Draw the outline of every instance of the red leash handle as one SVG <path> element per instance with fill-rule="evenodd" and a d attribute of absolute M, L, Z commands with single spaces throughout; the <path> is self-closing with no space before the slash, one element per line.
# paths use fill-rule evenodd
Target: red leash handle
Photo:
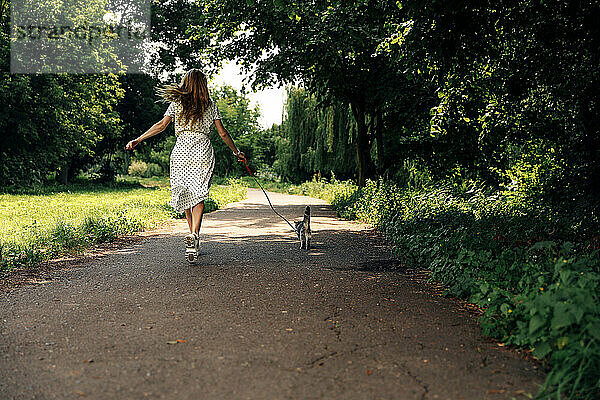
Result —
<path fill-rule="evenodd" d="M 266 192 L 256 177 L 252 172 L 247 164 L 247 160 L 243 159 L 238 160 L 242 162 L 248 171 L 251 176 L 252 176 L 263 192 L 271 208 L 275 214 L 276 214 L 286 222 L 295 233 L 297 231 L 296 230 L 288 220 L 276 211 L 271 202 Z"/>

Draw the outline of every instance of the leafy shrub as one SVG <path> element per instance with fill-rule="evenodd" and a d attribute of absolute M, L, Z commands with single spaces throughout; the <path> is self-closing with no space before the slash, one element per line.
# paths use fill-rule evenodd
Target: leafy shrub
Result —
<path fill-rule="evenodd" d="M 160 165 L 158 164 L 153 163 L 149 163 L 148 165 L 147 163 L 147 168 L 144 174 L 144 177 L 150 177 L 161 176 L 163 171 Z"/>
<path fill-rule="evenodd" d="M 528 280 L 537 284 L 522 294 L 515 296 L 513 318 L 516 322 L 515 332 L 508 337 L 508 342 L 520 346 L 532 348 L 534 356 L 541 359 L 547 357 L 549 365 L 556 366 L 548 375 L 543 389 L 543 393 L 559 398 L 566 393 L 570 399 L 598 395 L 600 374 L 600 294 L 598 290 L 600 285 L 599 262 L 596 251 L 588 255 L 580 255 L 572 254 L 571 243 L 565 243 L 558 258 L 543 260 L 545 266 L 536 281 Z"/>
<path fill-rule="evenodd" d="M 128 169 L 128 173 L 130 176 L 143 177 L 148 178 L 162 175 L 163 171 L 162 167 L 158 164 L 154 163 L 147 163 L 143 161 L 137 160 L 133 160 Z"/>
<path fill-rule="evenodd" d="M 315 175 L 312 181 L 306 182 L 296 186 L 291 186 L 287 189 L 289 194 L 305 195 L 320 198 L 330 202 L 335 202 L 351 195 L 356 190 L 356 186 L 350 181 L 337 181 L 334 175 L 330 183 L 328 181 Z"/>
<path fill-rule="evenodd" d="M 148 165 L 144 161 L 134 160 L 133 160 L 130 165 L 128 169 L 128 174 L 132 176 L 145 177 L 148 169 Z"/>

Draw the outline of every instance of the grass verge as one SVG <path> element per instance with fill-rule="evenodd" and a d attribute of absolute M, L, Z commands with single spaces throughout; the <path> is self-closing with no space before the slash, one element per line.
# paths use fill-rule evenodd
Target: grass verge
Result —
<path fill-rule="evenodd" d="M 90 185 L 75 185 L 68 189 L 60 186 L 38 189 L 31 193 L 0 194 L 0 269 L 9 269 L 19 266 L 31 266 L 41 261 L 80 251 L 99 243 L 113 240 L 117 237 L 152 228 L 168 219 L 181 217 L 168 204 L 170 197 L 170 189 L 162 187 L 149 188 L 131 182 L 122 184 L 106 186 Z M 246 187 L 239 181 L 231 180 L 225 185 L 212 185 L 210 198 L 205 201 L 205 211 L 210 212 L 246 197 Z"/>
<path fill-rule="evenodd" d="M 265 190 L 270 191 L 283 193 L 287 193 L 290 186 L 290 184 L 276 181 L 263 177 L 259 175 L 258 179 Z M 243 176 L 235 178 L 239 182 L 249 188 L 254 188 L 258 189 L 259 186 L 254 179 L 248 175 Z M 214 183 L 221 184 L 225 182 L 231 178 L 221 177 L 214 177 Z"/>

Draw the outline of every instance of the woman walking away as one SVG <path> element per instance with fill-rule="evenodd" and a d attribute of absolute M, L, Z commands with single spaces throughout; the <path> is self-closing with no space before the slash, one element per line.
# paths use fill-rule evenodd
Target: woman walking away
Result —
<path fill-rule="evenodd" d="M 221 116 L 215 102 L 210 98 L 205 75 L 199 69 L 191 69 L 183 77 L 180 84 L 166 85 L 158 90 L 160 96 L 166 101 L 170 102 L 163 119 L 155 124 L 143 134 L 126 145 L 126 150 L 131 150 L 143 140 L 153 136 L 165 130 L 173 119 L 175 123 L 175 132 L 177 140 L 170 157 L 170 179 L 172 194 L 169 204 L 178 212 L 185 212 L 190 232 L 185 238 L 186 248 L 186 259 L 191 262 L 197 260 L 199 245 L 199 234 L 204 208 L 204 200 L 208 198 L 210 185 L 215 163 L 214 151 L 209 138 L 213 122 L 222 139 L 240 161 L 246 161 L 244 153 L 237 149 L 231 137 L 221 123 Z"/>

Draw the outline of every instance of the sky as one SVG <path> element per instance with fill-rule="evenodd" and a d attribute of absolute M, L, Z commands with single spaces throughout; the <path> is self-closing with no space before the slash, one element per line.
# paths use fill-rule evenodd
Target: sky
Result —
<path fill-rule="evenodd" d="M 256 92 L 251 92 L 247 93 L 251 106 L 259 105 L 261 114 L 259 121 L 260 125 L 264 128 L 269 128 L 274 124 L 280 124 L 282 120 L 283 105 L 285 98 L 285 91 L 284 87 L 272 87 Z M 248 78 L 234 62 L 225 62 L 219 74 L 214 77 L 210 83 L 211 86 L 215 86 L 228 85 L 238 90 L 242 89 L 244 78 Z M 248 91 L 251 88 L 247 87 Z"/>

